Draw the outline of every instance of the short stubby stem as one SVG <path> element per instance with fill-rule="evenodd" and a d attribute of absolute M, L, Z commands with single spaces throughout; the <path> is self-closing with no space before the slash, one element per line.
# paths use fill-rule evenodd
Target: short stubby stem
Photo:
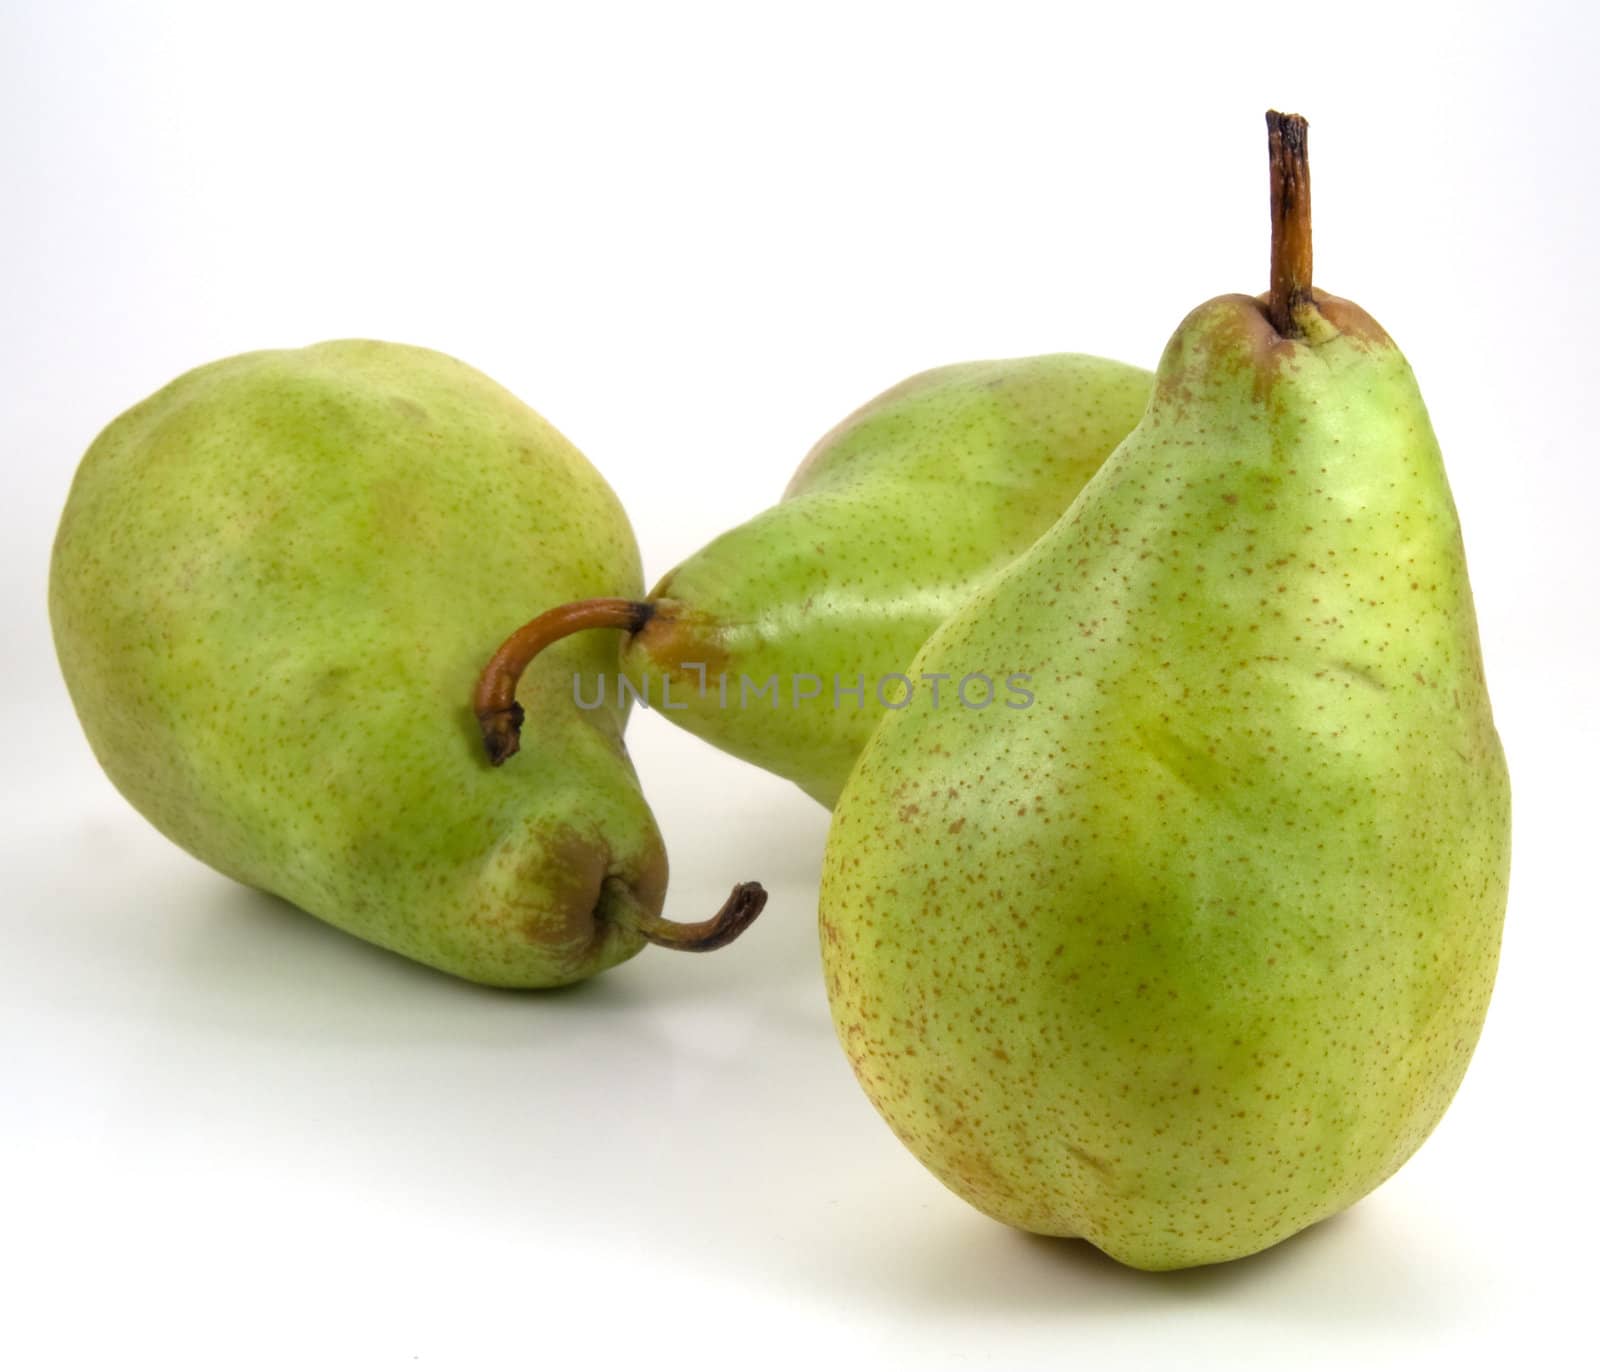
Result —
<path fill-rule="evenodd" d="M 550 644 L 585 629 L 606 628 L 637 633 L 656 612 L 653 603 L 620 599 L 598 598 L 559 606 L 536 617 L 512 634 L 499 648 L 479 676 L 472 703 L 490 762 L 497 767 L 518 751 L 524 714 L 515 697 L 518 682 L 532 660 Z"/>

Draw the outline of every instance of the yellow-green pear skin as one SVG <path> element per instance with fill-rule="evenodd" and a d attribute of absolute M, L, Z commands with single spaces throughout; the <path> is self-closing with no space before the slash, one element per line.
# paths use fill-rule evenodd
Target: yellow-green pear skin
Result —
<path fill-rule="evenodd" d="M 1155 1271 L 1251 1255 L 1350 1205 L 1396 1171 L 1436 1125 L 1462 1078 L 1490 1001 L 1507 895 L 1510 831 L 1509 782 L 1487 695 L 1460 532 L 1438 447 L 1409 365 L 1385 333 L 1356 306 L 1318 294 L 1300 341 L 1278 335 L 1257 300 L 1222 296 L 1190 314 L 1165 350 L 1149 411 L 1054 528 L 929 639 L 912 672 L 1031 674 L 1029 708 L 912 707 L 886 716 L 854 770 L 833 816 L 822 882 L 820 927 L 833 1020 L 861 1083 L 899 1137 L 952 1190 L 992 1217 L 1040 1234 L 1081 1236 L 1125 1264 Z"/>
<path fill-rule="evenodd" d="M 868 403 L 821 439 L 798 469 L 781 502 L 715 540 L 663 578 L 652 594 L 659 611 L 623 650 L 624 669 L 658 709 L 670 691 L 665 717 L 725 751 L 792 780 L 825 806 L 832 804 L 873 726 L 905 686 L 881 680 L 906 668 L 926 638 L 982 581 L 1031 545 L 1067 507 L 1144 410 L 1153 378 L 1141 368 L 1076 353 L 951 365 L 914 376 Z"/>
<path fill-rule="evenodd" d="M 284 898 L 354 935 L 467 979 L 501 986 L 549 986 L 578 980 L 633 955 L 642 939 L 604 916 L 613 896 L 659 911 L 667 878 L 663 848 L 623 747 L 620 710 L 576 708 L 571 677 L 616 671 L 616 642 L 596 635 L 556 646 L 520 684 L 528 716 L 521 766 L 498 773 L 485 760 L 468 704 L 481 660 L 524 600 L 639 593 L 639 555 L 625 514 L 603 479 L 573 446 L 521 401 L 472 368 L 434 351 L 375 341 L 341 341 L 233 357 L 188 373 L 111 423 L 82 460 L 61 521 L 51 566 L 50 611 L 60 665 L 95 755 L 124 796 L 164 834 L 221 873 Z"/>

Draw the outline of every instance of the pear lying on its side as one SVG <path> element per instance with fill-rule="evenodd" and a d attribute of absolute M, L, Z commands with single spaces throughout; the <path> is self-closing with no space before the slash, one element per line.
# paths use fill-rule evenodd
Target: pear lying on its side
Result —
<path fill-rule="evenodd" d="M 949 1187 L 991 1216 L 1038 1233 L 1081 1236 L 1133 1267 L 1164 1269 L 1244 1257 L 1350 1205 L 1393 1173 L 1429 1135 L 1461 1081 L 1489 1004 L 1508 889 L 1509 783 L 1487 696 L 1460 532 L 1439 451 L 1410 367 L 1385 332 L 1354 304 L 1310 292 L 1308 224 L 1302 264 L 1281 235 L 1270 303 L 1228 295 L 1194 310 L 1165 349 L 1150 410 L 1057 526 L 932 637 L 912 669 L 949 675 L 1031 673 L 1032 706 L 911 708 L 884 719 L 847 784 L 830 829 L 820 901 L 824 960 L 836 1029 L 864 1088 L 900 1138 Z"/>
<path fill-rule="evenodd" d="M 615 671 L 615 643 L 565 643 L 521 683 L 536 767 L 497 776 L 483 759 L 467 698 L 485 647 L 499 639 L 509 607 L 526 599 L 639 593 L 639 555 L 624 512 L 602 478 L 552 426 L 482 374 L 438 352 L 377 342 L 345 341 L 233 357 L 188 373 L 108 426 L 82 460 L 62 518 L 51 567 L 50 613 L 61 666 L 91 746 L 115 785 L 157 828 L 204 862 L 377 944 L 477 982 L 541 987 L 579 980 L 629 957 L 661 929 L 667 858 L 622 744 L 623 711 L 575 707 L 571 678 Z M 759 895 L 741 888 L 731 922 L 753 918 Z"/>
<path fill-rule="evenodd" d="M 820 440 L 800 466 L 780 502 L 717 538 L 664 577 L 646 603 L 560 617 L 560 632 L 603 625 L 631 630 L 623 651 L 623 669 L 642 697 L 674 722 L 726 751 L 791 780 L 830 807 L 877 721 L 908 692 L 930 690 L 930 683 L 899 680 L 925 639 L 983 581 L 1031 545 L 1066 508 L 1140 416 L 1149 398 L 1150 373 L 1136 367 L 1085 355 L 1061 354 L 951 365 L 914 376 L 866 404 Z M 543 631 L 526 639 L 498 680 L 505 691 L 521 661 L 551 636 Z M 498 699 L 486 691 L 480 711 L 492 720 Z M 503 733 L 490 744 L 499 753 L 512 743 Z"/>

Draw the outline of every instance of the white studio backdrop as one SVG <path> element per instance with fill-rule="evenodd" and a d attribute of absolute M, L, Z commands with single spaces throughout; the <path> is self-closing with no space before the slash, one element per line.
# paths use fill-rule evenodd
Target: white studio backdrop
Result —
<path fill-rule="evenodd" d="M 19 1367 L 624 1365 L 805 1367 L 831 1357 L 890 1367 L 1433 1366 L 1594 1341 L 1587 1316 L 1594 917 L 1590 860 L 1596 770 L 1592 425 L 1597 19 L 1584 4 L 869 5 L 6 4 L 0 9 L 0 371 L 4 385 L 5 835 L 0 857 L 0 1362 Z M 1501 981 L 1478 1055 L 1446 1123 L 1401 1174 L 1354 1210 L 1255 1260 L 1161 1278 L 1126 1272 L 1084 1248 L 1013 1235 L 949 1197 L 887 1133 L 834 1045 L 817 965 L 814 892 L 827 815 L 797 792 L 644 714 L 629 739 L 673 856 L 672 911 L 709 911 L 735 878 L 762 877 L 773 900 L 748 939 L 709 960 L 648 953 L 591 985 L 553 996 L 491 994 L 409 966 L 215 876 L 161 839 L 120 800 L 90 758 L 56 671 L 44 608 L 48 547 L 76 460 L 104 422 L 190 366 L 234 352 L 360 334 L 456 353 L 539 408 L 605 472 L 633 516 L 650 579 L 776 498 L 809 444 L 857 404 L 914 370 L 968 358 L 1085 350 L 1151 366 L 1184 313 L 1213 294 L 1266 287 L 1265 108 L 1310 117 L 1319 284 L 1363 303 L 1398 339 L 1421 379 L 1463 519 L 1492 693 L 1513 776 L 1517 839 Z"/>

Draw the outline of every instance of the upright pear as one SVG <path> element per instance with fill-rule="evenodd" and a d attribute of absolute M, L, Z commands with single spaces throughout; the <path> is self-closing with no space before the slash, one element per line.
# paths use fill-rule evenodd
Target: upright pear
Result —
<path fill-rule="evenodd" d="M 831 805 L 878 718 L 924 684 L 904 680 L 906 666 L 927 637 L 982 581 L 1032 544 L 1067 506 L 1137 420 L 1149 398 L 1150 374 L 1136 367 L 1083 355 L 1065 354 L 953 365 L 916 375 L 866 404 L 819 441 L 796 472 L 781 502 L 720 537 L 663 577 L 646 602 L 567 606 L 511 642 L 488 674 L 479 703 L 496 757 L 516 746 L 500 715 L 520 667 L 554 635 L 602 625 L 626 631 L 622 668 L 636 693 L 674 722 L 730 753 L 792 780 L 824 805 Z"/>
<path fill-rule="evenodd" d="M 489 378 L 438 352 L 378 342 L 342 340 L 300 350 L 253 352 L 193 370 L 111 423 L 82 459 L 61 520 L 50 573 L 50 613 L 61 667 L 92 749 L 116 786 L 162 833 L 223 874 L 280 896 L 354 935 L 476 982 L 543 987 L 579 980 L 630 957 L 648 940 L 696 948 L 727 940 L 761 909 L 761 889 L 742 886 L 716 921 L 683 927 L 661 918 L 667 858 L 622 743 L 623 708 L 578 709 L 570 682 L 616 670 L 615 643 L 566 643 L 520 685 L 533 722 L 526 744 L 542 765 L 496 777 L 483 758 L 467 701 L 482 651 L 523 599 L 638 593 L 639 553 L 624 512 L 604 480 L 554 428 Z"/>
<path fill-rule="evenodd" d="M 1465 1072 L 1490 998 L 1508 889 L 1509 781 L 1490 710 L 1458 521 L 1435 437 L 1410 367 L 1388 335 L 1357 305 L 1310 290 L 1309 186 L 1303 120 L 1270 115 L 1275 222 L 1271 296 L 1223 295 L 1189 314 L 1165 349 L 1149 411 L 1058 525 L 932 636 L 912 670 L 963 676 L 1029 672 L 1034 702 L 1025 709 L 914 706 L 884 719 L 848 782 L 831 823 L 821 893 L 823 954 L 835 1026 L 863 1087 L 900 1138 L 949 1187 L 990 1216 L 1041 1234 L 1081 1236 L 1128 1265 L 1158 1270 L 1229 1260 L 1258 1251 L 1353 1203 L 1398 1169 L 1437 1124 Z"/>

